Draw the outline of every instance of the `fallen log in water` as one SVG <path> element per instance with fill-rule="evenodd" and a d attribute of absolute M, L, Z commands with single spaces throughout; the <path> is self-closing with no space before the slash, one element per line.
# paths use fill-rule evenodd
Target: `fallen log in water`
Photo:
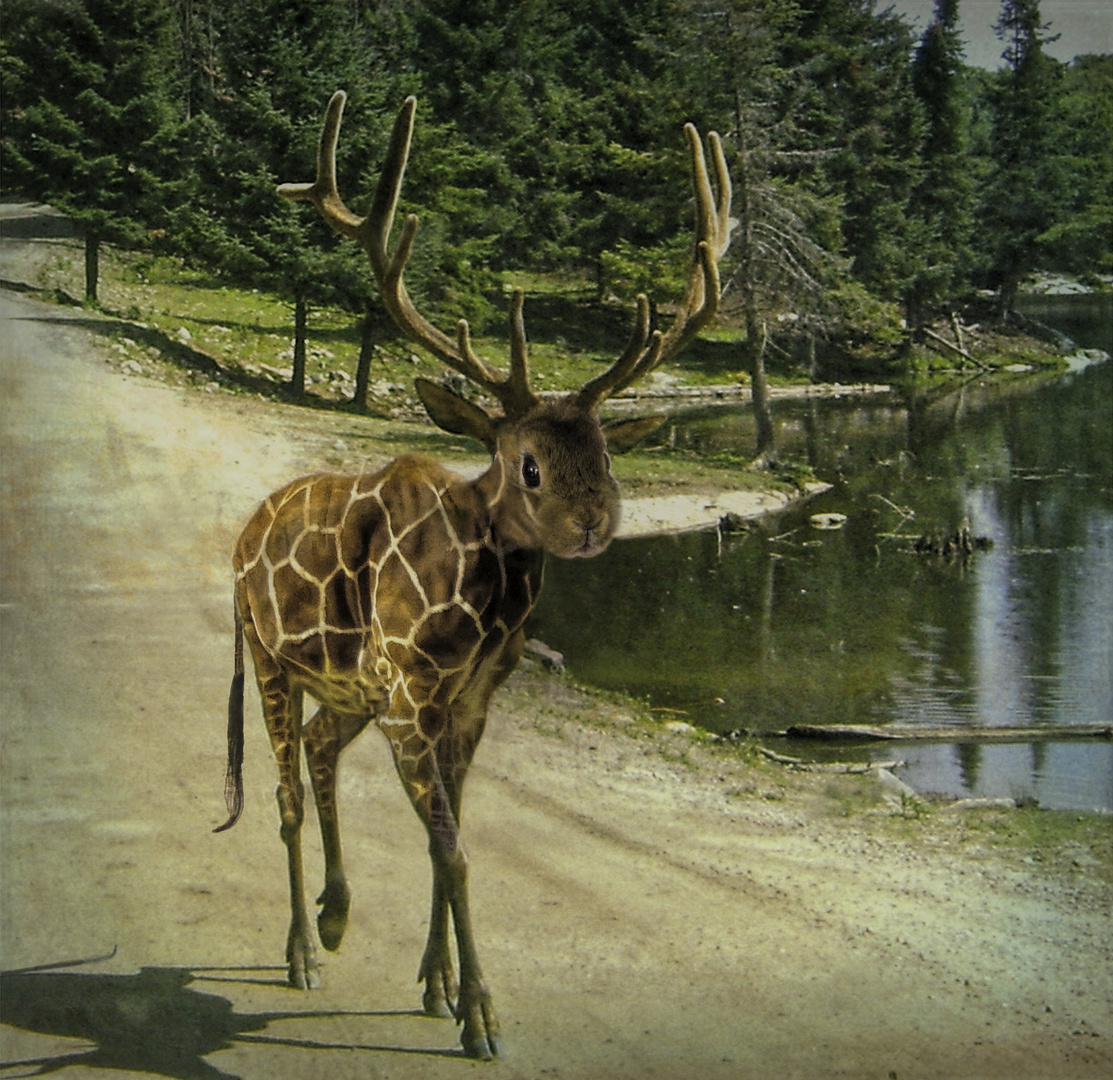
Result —
<path fill-rule="evenodd" d="M 759 745 L 756 751 L 770 760 L 802 771 L 844 774 L 864 774 L 874 770 L 891 770 L 905 766 L 905 762 L 900 760 L 877 762 L 814 762 L 799 758 L 781 754 Z"/>
<path fill-rule="evenodd" d="M 921 741 L 968 742 L 1037 742 L 1092 738 L 1113 739 L 1113 725 L 1060 725 L 1036 727 L 928 728 L 911 725 L 890 725 L 882 727 L 855 725 L 806 725 L 793 725 L 782 731 L 761 732 L 763 737 L 824 741 Z"/>

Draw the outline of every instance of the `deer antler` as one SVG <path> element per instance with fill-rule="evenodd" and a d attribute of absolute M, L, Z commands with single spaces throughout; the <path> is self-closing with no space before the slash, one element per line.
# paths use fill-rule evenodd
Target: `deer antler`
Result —
<path fill-rule="evenodd" d="M 335 231 L 357 242 L 367 254 L 385 306 L 404 334 L 493 395 L 502 405 L 507 416 L 518 417 L 529 411 L 539 400 L 529 387 L 528 352 L 522 315 L 523 294 L 521 289 L 514 290 L 510 313 L 511 363 L 509 373 L 503 376 L 472 348 L 468 323 L 462 318 L 457 325 L 455 342 L 416 311 L 402 278 L 418 229 L 418 217 L 407 215 L 393 256 L 386 251 L 411 145 L 417 101 L 413 96 L 407 97 L 395 120 L 386 157 L 368 215 L 361 219 L 348 209 L 339 195 L 336 179 L 336 150 L 346 94 L 337 90 L 328 103 L 318 148 L 316 181 L 308 184 L 282 184 L 277 193 L 289 199 L 313 202 L 325 220 Z"/>
<path fill-rule="evenodd" d="M 667 333 L 649 332 L 649 302 L 644 294 L 638 296 L 635 328 L 625 351 L 606 371 L 585 385 L 577 395 L 582 406 L 592 408 L 651 372 L 663 362 L 676 356 L 716 315 L 721 292 L 718 263 L 730 245 L 730 235 L 735 223 L 730 216 L 732 188 L 720 137 L 716 132 L 709 135 L 717 194 L 713 193 L 703 143 L 693 124 L 684 125 L 688 140 L 696 199 L 696 246 L 685 294 L 675 321 Z"/>
<path fill-rule="evenodd" d="M 435 327 L 415 309 L 403 282 L 403 273 L 418 231 L 418 216 L 407 215 L 393 256 L 386 251 L 411 145 L 417 98 L 407 97 L 395 120 L 386 157 L 368 216 L 361 218 L 350 212 L 338 193 L 336 178 L 336 150 L 346 93 L 337 90 L 327 107 L 318 148 L 316 181 L 308 184 L 282 184 L 277 193 L 287 198 L 312 202 L 333 230 L 356 241 L 368 255 L 382 298 L 394 321 L 407 336 L 490 393 L 501 403 L 508 418 L 521 417 L 539 401 L 529 386 L 528 350 L 522 314 L 523 291 L 515 288 L 510 311 L 511 364 L 505 376 L 472 349 L 467 320 L 458 320 L 455 342 Z M 572 395 L 583 408 L 592 409 L 679 353 L 716 314 L 720 293 L 718 262 L 729 246 L 732 223 L 730 216 L 731 184 L 719 135 L 710 134 L 717 193 L 713 193 L 702 141 L 693 124 L 686 126 L 697 205 L 695 253 L 680 311 L 667 333 L 650 332 L 649 302 L 644 295 L 638 296 L 635 326 L 627 348 L 609 368 Z"/>

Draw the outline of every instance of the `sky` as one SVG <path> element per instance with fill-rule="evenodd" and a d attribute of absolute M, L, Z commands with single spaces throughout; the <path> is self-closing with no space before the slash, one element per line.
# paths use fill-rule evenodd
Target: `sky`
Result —
<path fill-rule="evenodd" d="M 1113 53 L 1113 0 L 1040 0 L 1040 12 L 1043 22 L 1051 24 L 1049 32 L 1061 34 L 1060 39 L 1045 48 L 1046 53 L 1067 63 L 1077 55 L 1089 53 Z M 993 25 L 1000 18 L 1001 0 L 960 0 L 960 27 L 966 43 L 966 63 L 992 70 L 1000 67 L 1004 43 L 994 34 Z M 922 32 L 931 23 L 935 8 L 935 0 L 891 0 L 891 6 Z M 875 9 L 884 10 L 887 5 L 884 0 L 879 0 Z"/>

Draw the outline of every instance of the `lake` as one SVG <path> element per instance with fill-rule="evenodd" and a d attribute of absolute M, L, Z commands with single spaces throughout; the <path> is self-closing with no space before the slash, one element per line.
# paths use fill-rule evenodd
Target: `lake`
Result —
<path fill-rule="evenodd" d="M 934 728 L 1047 727 L 1110 723 L 1113 718 L 1113 364 L 1104 362 L 1062 375 L 993 376 L 916 393 L 898 391 L 865 399 L 778 401 L 773 405 L 778 451 L 785 460 L 806 461 L 833 490 L 737 536 L 709 533 L 618 542 L 596 560 L 548 560 L 546 585 L 529 630 L 563 653 L 575 680 L 627 692 L 713 731 L 782 730 L 792 724 L 911 724 Z M 919 792 L 1032 799 L 1049 808 L 1113 810 L 1113 742 L 1049 740 L 1021 744 L 905 743 L 837 747 L 841 761 L 901 757 L 909 763 L 900 776 Z M 666 444 L 701 453 L 752 447 L 753 423 L 748 406 L 677 414 L 659 437 Z M 992 545 L 963 559 L 914 552 L 913 540 L 926 534 L 948 537 L 964 526 Z M 813 528 L 811 514 L 846 514 L 844 528 Z M 815 755 L 830 751 L 782 744 L 785 752 Z"/>

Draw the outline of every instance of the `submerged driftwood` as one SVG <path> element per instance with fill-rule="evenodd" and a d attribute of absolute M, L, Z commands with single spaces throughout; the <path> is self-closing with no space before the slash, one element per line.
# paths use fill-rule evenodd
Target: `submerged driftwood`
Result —
<path fill-rule="evenodd" d="M 988 537 L 972 535 L 968 528 L 964 526 L 950 536 L 941 536 L 937 534 L 925 534 L 917 538 L 913 544 L 913 551 L 918 554 L 939 555 L 945 558 L 966 557 L 977 551 L 990 550 L 993 546 L 993 540 Z"/>
<path fill-rule="evenodd" d="M 876 762 L 814 762 L 801 758 L 784 755 L 759 745 L 756 751 L 771 761 L 804 771 L 813 772 L 848 774 L 863 774 L 878 770 L 891 770 L 905 766 L 905 761 L 899 760 Z"/>
<path fill-rule="evenodd" d="M 890 725 L 882 727 L 855 725 L 793 725 L 781 731 L 761 732 L 764 737 L 822 741 L 934 741 L 957 742 L 1030 742 L 1096 738 L 1113 739 L 1113 725 L 1061 725 L 1034 727 L 930 728 L 908 725 Z"/>

